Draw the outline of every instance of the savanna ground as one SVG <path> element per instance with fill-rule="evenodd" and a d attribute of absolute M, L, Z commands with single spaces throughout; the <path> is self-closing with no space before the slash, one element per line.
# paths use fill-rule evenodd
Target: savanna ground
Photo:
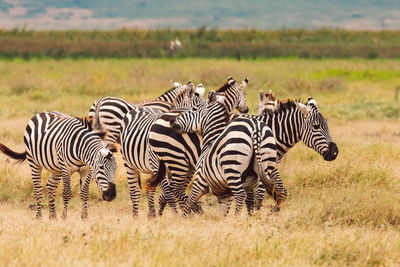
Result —
<path fill-rule="evenodd" d="M 162 218 L 148 220 L 145 195 L 141 199 L 139 219 L 132 219 L 127 183 L 120 157 L 117 175 L 117 198 L 111 203 L 99 202 L 100 195 L 96 186 L 92 182 L 89 205 L 89 220 L 80 220 L 79 179 L 75 175 L 73 179 L 74 196 L 67 220 L 48 221 L 47 198 L 43 199 L 44 217 L 40 222 L 34 219 L 35 212 L 28 207 L 35 202 L 29 168 L 26 163 L 17 164 L 0 155 L 0 265 L 106 265 L 136 265 L 140 266 L 169 265 L 255 266 L 260 265 L 400 265 L 400 104 L 397 100 L 395 88 L 400 84 L 400 60 L 323 60 L 277 59 L 250 61 L 187 59 L 183 60 L 135 60 L 57 60 L 46 59 L 26 61 L 16 60 L 0 61 L 0 141 L 19 151 L 23 151 L 23 134 L 26 123 L 36 112 L 54 110 L 78 116 L 87 115 L 90 105 L 99 97 L 109 95 L 122 97 L 133 102 L 153 98 L 172 86 L 170 80 L 202 82 L 208 91 L 223 83 L 229 74 L 240 80 L 248 76 L 247 100 L 252 112 L 256 112 L 259 90 L 273 89 L 278 98 L 306 98 L 311 95 L 316 99 L 322 112 L 329 120 L 330 132 L 339 147 L 339 156 L 334 162 L 325 162 L 320 155 L 300 143 L 294 148 L 280 167 L 283 179 L 290 194 L 284 207 L 279 214 L 270 215 L 268 207 L 272 202 L 268 199 L 262 210 L 249 217 L 244 213 L 236 219 L 232 214 L 225 218 L 218 217 L 216 198 L 209 196 L 202 199 L 207 214 L 186 219 L 174 216 L 168 209 Z M 58 215 L 62 205 L 60 191 L 57 199 Z M 44 184 L 48 176 L 45 172 Z"/>

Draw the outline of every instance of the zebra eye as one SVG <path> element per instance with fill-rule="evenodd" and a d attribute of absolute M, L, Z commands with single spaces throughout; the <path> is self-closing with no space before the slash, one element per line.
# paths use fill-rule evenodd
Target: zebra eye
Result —
<path fill-rule="evenodd" d="M 197 111 L 199 109 L 196 107 L 192 107 L 192 111 Z"/>
<path fill-rule="evenodd" d="M 313 125 L 314 130 L 315 129 L 319 129 L 319 125 L 317 124 L 315 125 Z"/>

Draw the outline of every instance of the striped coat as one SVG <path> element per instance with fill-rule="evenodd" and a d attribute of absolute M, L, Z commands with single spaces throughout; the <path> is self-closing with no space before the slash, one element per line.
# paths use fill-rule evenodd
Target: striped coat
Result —
<path fill-rule="evenodd" d="M 103 198 L 109 202 L 116 197 L 115 184 L 115 178 L 116 162 L 111 150 L 106 145 L 101 138 L 104 137 L 104 132 L 96 131 L 92 128 L 92 122 L 88 120 L 69 116 L 58 112 L 44 112 L 36 115 L 27 124 L 24 136 L 25 152 L 21 153 L 14 152 L 2 144 L 0 144 L 0 150 L 7 155 L 11 157 L 22 161 L 27 159 L 31 169 L 35 195 L 37 200 L 36 211 L 36 217 L 41 219 L 41 200 L 43 196 L 43 189 L 41 183 L 41 175 L 42 169 L 48 170 L 51 174 L 46 186 L 48 194 L 49 202 L 50 218 L 56 218 L 55 203 L 55 193 L 59 182 L 62 178 L 64 186 L 63 195 L 64 202 L 63 219 L 67 216 L 68 203 L 72 196 L 70 185 L 70 178 L 73 172 L 78 172 L 84 182 L 80 194 L 83 203 L 82 212 L 82 218 L 87 217 L 87 205 L 89 185 L 91 178 L 95 180 L 103 194 Z"/>

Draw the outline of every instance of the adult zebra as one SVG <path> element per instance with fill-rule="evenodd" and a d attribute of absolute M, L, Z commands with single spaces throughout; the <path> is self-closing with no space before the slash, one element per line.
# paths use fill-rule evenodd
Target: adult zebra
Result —
<path fill-rule="evenodd" d="M 277 101 L 275 108 L 264 109 L 263 113 L 257 116 L 251 116 L 258 120 L 262 121 L 270 127 L 274 135 L 277 147 L 278 157 L 278 163 L 294 145 L 300 141 L 320 154 L 325 160 L 330 161 L 335 160 L 339 152 L 336 143 L 334 143 L 330 135 L 327 121 L 320 112 L 316 101 L 310 96 L 306 104 L 296 101 L 289 100 L 285 101 Z M 266 188 L 260 183 L 256 195 L 256 208 L 260 210 L 264 197 Z M 280 175 L 278 169 L 275 169 L 273 173 L 277 180 L 280 180 Z"/>
<path fill-rule="evenodd" d="M 150 128 L 154 121 L 160 117 L 160 112 L 154 112 L 154 109 L 145 107 L 133 109 L 126 114 L 122 121 L 120 129 L 121 147 L 121 152 L 127 172 L 128 183 L 130 191 L 130 196 L 132 203 L 132 213 L 134 217 L 138 214 L 139 191 L 140 181 L 139 172 L 147 173 L 154 176 L 166 174 L 164 170 L 160 172 L 159 160 L 149 146 L 149 142 L 148 137 Z M 148 193 L 149 217 L 155 216 L 154 199 L 154 192 L 155 188 L 148 187 L 146 191 Z M 201 106 L 205 105 L 205 101 L 200 98 L 200 95 L 195 95 L 191 100 L 188 96 L 189 101 L 183 101 L 181 106 L 189 106 L 194 105 Z M 164 194 L 175 211 L 175 202 L 170 190 L 168 188 L 168 181 L 165 180 L 162 184 Z M 181 99 L 179 94 L 176 99 Z M 185 93 L 184 91 L 181 95 Z"/>
<path fill-rule="evenodd" d="M 107 130 L 108 132 L 105 142 L 113 144 L 114 143 L 119 143 L 120 126 L 123 118 L 130 110 L 141 107 L 153 108 L 154 112 L 160 113 L 168 111 L 174 108 L 179 108 L 187 106 L 191 104 L 190 102 L 201 102 L 202 96 L 201 91 L 204 95 L 204 89 L 199 85 L 198 89 L 194 92 L 194 84 L 190 82 L 183 86 L 175 81 L 174 87 L 157 98 L 155 100 L 142 102 L 133 104 L 120 98 L 110 96 L 101 98 L 94 102 L 89 111 L 89 118 L 94 120 L 97 126 L 99 126 Z"/>
<path fill-rule="evenodd" d="M 184 216 L 188 213 L 202 195 L 210 191 L 217 196 L 221 214 L 226 215 L 229 210 L 232 196 L 236 199 L 235 215 L 239 214 L 247 195 L 252 193 L 257 185 L 260 177 L 265 186 L 275 193 L 277 209 L 286 195 L 275 181 L 270 180 L 271 173 L 275 168 L 277 152 L 274 137 L 269 127 L 264 123 L 251 117 L 238 117 L 229 123 L 230 115 L 223 102 L 217 101 L 205 109 L 184 111 L 170 122 L 172 130 L 178 133 L 187 132 L 202 132 L 204 136 L 202 151 L 196 166 L 196 176 L 190 196 L 186 202 L 184 210 Z"/>
<path fill-rule="evenodd" d="M 82 202 L 82 218 L 87 218 L 87 207 L 89 184 L 92 177 L 96 182 L 103 193 L 103 199 L 109 201 L 113 200 L 116 196 L 115 183 L 115 176 L 116 164 L 115 159 L 112 153 L 116 151 L 114 148 L 110 149 L 102 140 L 105 134 L 103 131 L 97 131 L 92 128 L 92 121 L 85 118 L 79 118 L 73 117 L 57 112 L 46 112 L 35 115 L 28 123 L 24 134 L 25 152 L 19 153 L 13 151 L 4 145 L 0 143 L 0 150 L 8 156 L 21 162 L 27 159 L 31 168 L 35 194 L 37 202 L 36 205 L 36 218 L 42 218 L 41 206 L 41 202 L 43 195 L 43 189 L 41 183 L 41 175 L 42 169 L 48 170 L 51 174 L 46 185 L 48 195 L 49 207 L 49 218 L 56 218 L 55 201 L 55 193 L 60 180 L 62 179 L 64 187 L 63 194 L 64 207 L 62 217 L 66 219 L 67 215 L 68 203 L 72 196 L 70 185 L 70 178 L 72 173 L 77 172 L 80 174 L 83 184 L 81 188 L 80 195 Z"/>
<path fill-rule="evenodd" d="M 151 126 L 149 136 L 149 142 L 151 149 L 160 161 L 160 169 L 169 173 L 169 185 L 175 198 L 178 202 L 180 207 L 184 207 L 187 196 L 185 192 L 187 186 L 192 179 L 197 161 L 201 152 L 201 148 L 203 144 L 203 139 L 200 133 L 186 133 L 178 134 L 171 130 L 170 125 L 170 120 L 176 117 L 179 113 L 173 112 L 169 112 L 160 116 Z M 228 80 L 217 90 L 217 94 L 225 94 L 224 102 L 229 112 L 233 111 L 236 107 L 241 112 L 247 112 L 248 108 L 246 104 L 246 94 L 245 89 L 249 80 L 246 79 L 241 83 L 236 82 L 232 77 L 228 77 Z M 161 216 L 166 203 L 165 199 L 161 193 L 159 201 L 160 206 L 159 213 Z M 160 181 L 149 181 L 149 184 L 153 186 Z M 158 178 L 162 178 L 166 175 L 159 175 Z"/>

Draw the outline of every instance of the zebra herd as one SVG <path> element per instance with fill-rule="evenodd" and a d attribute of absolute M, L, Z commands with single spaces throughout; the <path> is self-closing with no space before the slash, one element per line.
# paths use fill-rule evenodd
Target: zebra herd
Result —
<path fill-rule="evenodd" d="M 36 115 L 27 124 L 24 136 L 25 152 L 17 153 L 0 143 L 0 151 L 10 157 L 20 161 L 27 160 L 31 169 L 36 201 L 36 218 L 42 218 L 41 205 L 43 194 L 41 175 L 43 168 L 51 173 L 46 185 L 49 204 L 49 218 L 56 218 L 55 193 L 61 178 L 63 182 L 63 198 L 64 206 L 62 217 L 66 218 L 69 201 L 72 197 L 70 178 L 72 173 L 79 172 L 81 181 L 82 218 L 87 218 L 88 185 L 92 179 L 97 183 L 105 201 L 112 201 L 116 196 L 115 178 L 116 162 L 114 155 L 119 145 L 126 170 L 133 216 L 137 216 L 141 188 L 140 173 L 151 174 L 144 184 L 147 197 L 150 218 L 157 214 L 154 202 L 156 187 L 160 186 L 162 190 L 158 200 L 158 214 L 162 215 L 167 203 L 176 214 L 179 207 L 184 216 L 193 213 L 204 213 L 198 199 L 209 191 L 217 197 L 221 215 L 228 214 L 232 199 L 236 202 L 235 214 L 239 214 L 245 203 L 249 215 L 255 208 L 260 209 L 266 192 L 274 199 L 277 212 L 288 195 L 276 166 L 290 148 L 300 141 L 316 151 L 327 161 L 334 160 L 338 154 L 338 148 L 330 136 L 327 121 L 322 115 L 315 100 L 310 97 L 305 105 L 299 101 L 278 101 L 271 92 L 265 94 L 261 92 L 257 115 L 247 115 L 246 94 L 247 79 L 240 83 L 230 77 L 223 85 L 203 99 L 205 90 L 201 83 L 196 87 L 191 81 L 184 85 L 174 82 L 174 87 L 154 100 L 133 104 L 116 97 L 103 97 L 94 102 L 90 109 L 88 118 L 73 117 L 57 112 L 44 112 Z M 185 192 L 194 175 L 194 180 L 189 197 Z M 240 113 L 232 113 L 236 108 Z"/>

